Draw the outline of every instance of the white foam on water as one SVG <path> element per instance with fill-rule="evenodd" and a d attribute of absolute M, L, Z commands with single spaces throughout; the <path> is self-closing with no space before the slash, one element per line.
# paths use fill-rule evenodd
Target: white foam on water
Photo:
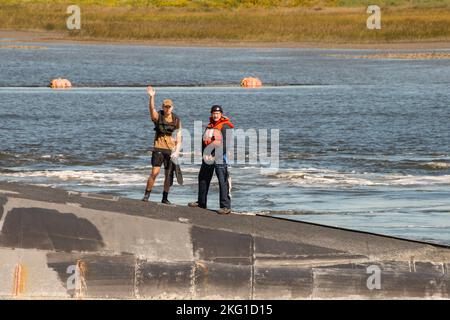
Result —
<path fill-rule="evenodd" d="M 264 183 L 271 186 L 284 185 L 289 185 L 309 187 L 330 187 L 379 186 L 433 186 L 437 185 L 441 186 L 445 185 L 450 186 L 450 175 L 412 175 L 392 174 L 345 172 L 333 170 L 317 168 L 304 168 L 300 169 L 281 169 L 275 173 L 258 174 L 257 177 L 265 179 Z M 149 174 L 148 170 L 128 170 L 121 169 L 99 170 L 75 170 L 49 170 L 27 171 L 10 172 L 2 174 L 3 178 L 38 179 L 45 180 L 38 182 L 67 183 L 76 183 L 102 187 L 103 186 L 139 186 L 146 182 Z M 197 183 L 196 175 L 198 174 L 200 168 L 194 167 L 183 167 L 182 170 L 185 175 L 184 180 L 186 185 L 191 185 Z M 235 168 L 236 173 L 234 177 L 236 184 L 241 179 L 250 179 L 239 172 L 239 168 Z M 162 171 L 156 184 L 162 183 L 162 178 L 163 174 Z"/>
<path fill-rule="evenodd" d="M 22 178 L 43 178 L 53 180 L 60 182 L 76 182 L 101 186 L 106 185 L 124 186 L 129 185 L 139 185 L 146 181 L 148 177 L 146 174 L 142 174 L 115 170 L 111 171 L 76 170 L 43 170 L 41 171 L 24 171 L 4 174 L 5 177 Z"/>
<path fill-rule="evenodd" d="M 181 169 L 182 173 L 193 173 L 198 174 L 200 170 L 200 166 L 196 167 L 183 167 L 181 164 Z"/>
<path fill-rule="evenodd" d="M 310 186 L 314 187 L 321 186 L 421 186 L 444 185 L 450 185 L 450 175 L 431 176 L 419 175 L 386 174 L 370 173 L 342 172 L 325 169 L 309 168 L 303 169 L 290 169 L 280 170 L 274 174 L 265 174 L 269 179 L 273 179 L 268 183 L 271 185 L 277 185 L 281 183 L 287 183 L 302 186 Z"/>
<path fill-rule="evenodd" d="M 30 171 L 10 172 L 3 174 L 3 177 L 9 178 L 30 179 L 44 179 L 45 182 L 62 183 L 71 183 L 102 187 L 107 186 L 141 186 L 146 183 L 150 172 L 141 172 L 117 169 L 112 170 L 50 170 Z M 185 175 L 183 179 L 184 181 L 184 185 L 192 185 L 197 183 L 197 178 L 192 178 Z M 164 179 L 164 173 L 161 171 L 155 184 L 157 186 L 162 184 Z M 198 173 L 198 168 L 195 172 Z M 193 167 L 192 172 L 195 171 Z"/>
<path fill-rule="evenodd" d="M 424 176 L 404 175 L 406 176 L 400 175 L 384 175 L 386 176 L 375 183 L 381 185 L 396 185 L 400 186 L 417 185 L 427 186 L 434 185 L 450 185 L 450 175 L 432 176 Z"/>

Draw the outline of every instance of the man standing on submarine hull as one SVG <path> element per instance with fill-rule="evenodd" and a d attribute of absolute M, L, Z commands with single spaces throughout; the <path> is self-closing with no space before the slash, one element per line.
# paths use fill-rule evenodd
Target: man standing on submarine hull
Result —
<path fill-rule="evenodd" d="M 227 160 L 226 137 L 226 130 L 234 128 L 234 126 L 229 119 L 223 115 L 223 108 L 219 105 L 213 105 L 211 109 L 211 114 L 210 121 L 203 135 L 202 148 L 202 152 L 203 158 L 201 167 L 198 178 L 198 201 L 187 204 L 191 207 L 196 207 L 207 208 L 207 196 L 210 184 L 214 171 L 215 171 L 219 182 L 220 198 L 220 207 L 219 214 L 228 214 L 231 212 L 230 179 Z"/>
<path fill-rule="evenodd" d="M 148 201 L 155 181 L 160 171 L 162 163 L 164 164 L 165 174 L 163 195 L 161 203 L 169 204 L 168 195 L 173 177 L 173 170 L 175 165 L 173 161 L 178 158 L 181 146 L 181 121 L 179 117 L 172 112 L 174 107 L 172 100 L 166 99 L 163 101 L 162 110 L 156 111 L 154 102 L 156 91 L 149 85 L 147 92 L 150 98 L 149 107 L 151 118 L 155 126 L 155 136 L 151 162 L 152 164 L 152 170 L 148 179 L 143 201 Z M 176 138 L 174 142 L 172 135 L 176 130 Z"/>

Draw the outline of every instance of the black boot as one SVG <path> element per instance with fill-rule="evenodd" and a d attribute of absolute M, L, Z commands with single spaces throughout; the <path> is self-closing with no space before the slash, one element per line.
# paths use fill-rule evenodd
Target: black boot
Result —
<path fill-rule="evenodd" d="M 168 199 L 168 192 L 163 192 L 163 197 L 161 202 L 164 204 L 171 204 L 171 203 Z"/>
<path fill-rule="evenodd" d="M 145 193 L 143 198 L 142 201 L 147 202 L 149 201 L 150 193 L 151 195 L 151 190 L 149 191 L 150 190 L 145 190 Z"/>

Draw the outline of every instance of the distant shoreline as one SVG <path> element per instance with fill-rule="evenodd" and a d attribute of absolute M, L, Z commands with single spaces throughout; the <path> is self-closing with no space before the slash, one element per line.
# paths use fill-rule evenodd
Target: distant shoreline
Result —
<path fill-rule="evenodd" d="M 249 41 L 230 41 L 208 40 L 134 40 L 112 39 L 96 39 L 98 38 L 86 39 L 72 38 L 63 32 L 51 31 L 29 30 L 0 30 L 0 48 L 15 45 L 20 49 L 19 43 L 55 43 L 105 45 L 126 45 L 149 46 L 197 47 L 241 48 L 294 48 L 317 49 L 356 49 L 379 50 L 429 50 L 450 49 L 450 41 L 429 41 L 407 42 L 375 43 L 339 43 L 317 42 L 271 42 Z"/>
<path fill-rule="evenodd" d="M 9 31 L 9 35 L 2 38 L 13 38 L 22 41 L 33 39 L 37 42 L 65 41 L 72 43 L 120 44 L 129 45 L 201 47 L 296 48 L 349 49 L 441 49 L 450 48 L 450 6 L 441 6 L 434 4 L 428 7 L 406 6 L 381 6 L 380 29 L 368 29 L 367 22 L 370 17 L 367 12 L 367 7 L 360 3 L 358 7 L 290 7 L 221 9 L 163 8 L 121 5 L 122 1 L 115 6 L 104 6 L 88 4 L 90 0 L 80 7 L 80 30 L 67 30 L 67 5 L 62 2 L 53 3 L 44 0 L 36 3 L 18 1 L 15 5 L 4 3 L 0 4 L 0 30 Z"/>

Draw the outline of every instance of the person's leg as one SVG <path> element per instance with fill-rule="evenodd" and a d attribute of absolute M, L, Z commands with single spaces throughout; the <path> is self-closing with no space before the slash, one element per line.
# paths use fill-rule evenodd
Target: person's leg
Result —
<path fill-rule="evenodd" d="M 215 171 L 218 178 L 219 183 L 220 201 L 220 208 L 224 208 L 231 209 L 231 199 L 229 194 L 228 175 L 228 169 L 226 164 L 216 164 L 215 167 Z"/>
<path fill-rule="evenodd" d="M 168 201 L 168 196 L 173 179 L 173 177 L 171 177 L 172 165 L 170 157 L 170 153 L 168 154 L 164 153 L 164 167 L 165 171 L 164 172 L 165 176 L 164 183 L 163 192 L 162 203 L 170 204 L 169 199 Z"/>
<path fill-rule="evenodd" d="M 163 162 L 163 160 L 162 153 L 160 152 L 153 151 L 151 160 L 152 166 L 152 170 L 147 182 L 146 188 L 144 196 L 143 201 L 148 201 L 151 192 L 154 184 L 158 175 L 160 171 L 160 168 Z"/>
<path fill-rule="evenodd" d="M 171 170 L 166 168 L 164 172 L 165 176 L 163 191 L 169 193 L 171 185 Z"/>
<path fill-rule="evenodd" d="M 203 162 L 201 166 L 201 167 L 198 178 L 198 206 L 204 208 L 208 207 L 207 206 L 207 196 L 209 189 L 210 184 L 214 171 L 214 165 L 210 165 Z"/>
<path fill-rule="evenodd" d="M 158 175 L 160 171 L 160 167 L 152 167 L 152 170 L 148 179 L 147 182 L 145 193 L 143 200 L 144 201 L 148 201 L 151 192 L 154 184 Z"/>

